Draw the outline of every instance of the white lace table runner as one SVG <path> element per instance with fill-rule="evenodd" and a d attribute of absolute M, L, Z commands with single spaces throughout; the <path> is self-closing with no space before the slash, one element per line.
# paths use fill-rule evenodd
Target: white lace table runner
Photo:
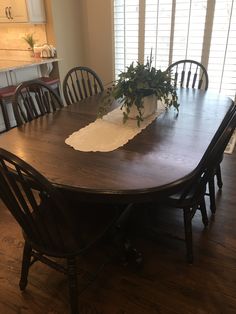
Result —
<path fill-rule="evenodd" d="M 159 104 L 157 109 L 155 113 L 150 116 L 146 118 L 140 123 L 140 127 L 137 126 L 137 121 L 134 119 L 129 119 L 123 124 L 123 114 L 120 108 L 115 109 L 107 114 L 102 119 L 98 119 L 91 123 L 85 127 L 75 132 L 68 137 L 65 141 L 65 143 L 71 146 L 76 150 L 87 152 L 109 152 L 114 150 L 124 145 L 138 134 L 150 124 L 157 117 L 163 112 L 165 111 L 165 105 Z"/>

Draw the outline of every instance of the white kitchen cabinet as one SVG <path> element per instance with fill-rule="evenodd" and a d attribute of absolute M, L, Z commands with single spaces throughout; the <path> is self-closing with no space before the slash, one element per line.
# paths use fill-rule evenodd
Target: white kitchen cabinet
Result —
<path fill-rule="evenodd" d="M 44 0 L 0 0 L 0 22 L 9 23 L 44 23 L 46 22 L 46 18 L 44 4 Z"/>
<path fill-rule="evenodd" d="M 8 7 L 9 1 L 7 0 L 0 0 L 0 22 L 9 22 Z"/>
<path fill-rule="evenodd" d="M 10 17 L 13 23 L 14 22 L 26 22 L 28 21 L 28 17 L 26 4 L 25 0 L 11 0 L 11 6 L 9 10 L 10 10 Z"/>

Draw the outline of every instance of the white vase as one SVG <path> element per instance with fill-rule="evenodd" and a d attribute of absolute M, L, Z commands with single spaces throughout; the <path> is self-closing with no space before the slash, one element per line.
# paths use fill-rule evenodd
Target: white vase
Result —
<path fill-rule="evenodd" d="M 157 96 L 155 95 L 151 95 L 143 98 L 143 108 L 141 109 L 142 117 L 145 118 L 146 118 L 155 113 L 157 109 Z M 136 119 L 136 118 L 139 114 L 139 113 L 136 106 L 134 105 L 133 104 L 130 108 L 130 113 L 129 111 L 128 117 L 131 119 Z M 123 110 L 126 112 L 126 108 L 124 106 Z"/>

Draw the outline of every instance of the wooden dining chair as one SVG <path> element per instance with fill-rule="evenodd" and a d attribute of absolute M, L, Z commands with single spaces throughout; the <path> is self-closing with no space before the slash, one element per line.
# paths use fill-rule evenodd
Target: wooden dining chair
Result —
<path fill-rule="evenodd" d="M 48 180 L 35 169 L 21 159 L 6 150 L 0 148 L 0 196 L 8 209 L 19 225 L 22 229 L 25 242 L 24 246 L 21 272 L 21 276 L 19 284 L 21 290 L 25 289 L 27 285 L 30 266 L 39 261 L 66 275 L 68 278 L 70 302 L 72 314 L 78 314 L 77 264 L 76 261 L 77 256 L 84 254 L 102 239 L 108 233 L 112 230 L 117 222 L 120 226 L 119 217 L 123 218 L 128 207 L 124 211 L 120 208 L 111 210 L 111 205 L 107 206 L 96 204 L 90 205 L 82 203 L 76 203 L 75 207 L 69 202 L 70 200 L 64 198 L 61 192 L 54 187 Z M 66 266 L 63 266 L 57 262 L 57 258 L 66 260 Z M 95 211 L 90 210 L 95 208 Z"/>
<path fill-rule="evenodd" d="M 161 206 L 167 206 L 171 208 L 178 208 L 183 209 L 183 213 L 185 234 L 185 240 L 187 252 L 187 261 L 192 264 L 193 260 L 192 228 L 192 220 L 197 210 L 200 210 L 202 215 L 202 219 L 204 226 L 208 226 L 208 220 L 204 197 L 206 192 L 206 187 L 214 172 L 217 165 L 221 159 L 223 153 L 236 127 L 236 111 L 235 109 L 230 113 L 232 113 L 226 123 L 219 128 L 219 132 L 217 132 L 211 144 L 204 155 L 197 168 L 192 175 L 187 181 L 180 184 L 180 190 L 174 194 L 162 200 L 159 204 Z"/>
<path fill-rule="evenodd" d="M 208 192 L 205 193 L 210 197 L 210 207 L 212 214 L 215 214 L 216 210 L 215 193 L 215 176 L 217 176 L 218 180 L 221 180 L 218 184 L 221 188 L 223 184 L 222 181 L 221 176 L 221 172 L 220 163 L 222 162 L 223 158 L 223 153 L 220 159 L 219 158 L 219 163 L 216 167 L 213 172 L 212 177 L 209 178 L 208 187 Z M 218 138 L 219 134 L 221 134 L 227 125 L 228 122 L 236 111 L 236 104 L 234 101 L 234 103 L 231 107 L 226 114 L 219 127 L 210 145 L 210 148 L 214 146 Z"/>
<path fill-rule="evenodd" d="M 174 87 L 201 89 L 206 91 L 208 89 L 209 81 L 207 70 L 205 68 L 202 64 L 198 62 L 193 60 L 186 59 L 184 60 L 180 60 L 172 64 L 167 68 L 167 72 L 169 72 L 174 82 Z M 221 169 L 220 164 L 222 159 L 217 166 L 213 176 L 214 178 L 216 175 L 218 188 L 221 189 L 223 185 L 221 173 Z M 212 184 L 215 180 L 211 180 L 209 187 L 209 193 L 211 201 L 211 207 L 214 212 L 215 201 L 213 201 L 213 197 L 215 200 L 215 193 L 213 195 L 213 190 L 215 191 L 215 185 L 213 188 Z M 223 154 L 222 157 L 223 160 Z"/>
<path fill-rule="evenodd" d="M 207 90 L 208 88 L 209 79 L 208 78 L 208 74 L 204 66 L 200 63 L 196 61 L 187 59 L 185 60 L 180 60 L 170 65 L 167 69 L 168 73 L 169 71 L 173 79 L 175 88 L 176 87 L 193 88 Z"/>
<path fill-rule="evenodd" d="M 46 114 L 57 110 L 63 107 L 62 101 L 56 93 L 46 84 L 42 82 L 37 80 L 32 81 L 24 82 L 18 85 L 15 91 L 12 102 L 13 110 L 17 126 L 19 126 L 23 124 L 39 117 Z"/>
<path fill-rule="evenodd" d="M 98 76 L 92 69 L 86 67 L 78 66 L 80 67 L 75 67 L 70 70 L 66 75 L 63 82 L 63 92 L 67 105 L 69 105 L 84 99 L 88 97 L 99 93 L 104 90 L 104 88 L 101 80 Z"/>

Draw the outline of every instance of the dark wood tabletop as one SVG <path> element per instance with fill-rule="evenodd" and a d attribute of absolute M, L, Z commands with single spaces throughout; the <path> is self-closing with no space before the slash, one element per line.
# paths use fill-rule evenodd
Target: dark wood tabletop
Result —
<path fill-rule="evenodd" d="M 176 110 L 171 108 L 160 116 L 144 130 L 124 146 L 111 152 L 80 152 L 65 144 L 65 139 L 71 134 L 95 120 L 100 96 L 91 97 L 86 100 L 62 109 L 56 112 L 39 118 L 22 126 L 1 134 L 0 139 L 0 146 L 14 153 L 29 163 L 49 179 L 53 184 L 68 191 L 88 196 L 125 200 L 127 196 L 132 200 L 137 198 L 141 199 L 153 194 L 159 195 L 190 176 L 196 168 L 226 113 L 233 104 L 231 99 L 214 93 L 183 89 L 179 91 L 180 110 L 177 117 Z"/>

